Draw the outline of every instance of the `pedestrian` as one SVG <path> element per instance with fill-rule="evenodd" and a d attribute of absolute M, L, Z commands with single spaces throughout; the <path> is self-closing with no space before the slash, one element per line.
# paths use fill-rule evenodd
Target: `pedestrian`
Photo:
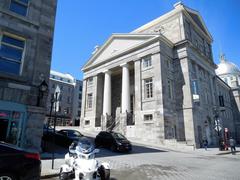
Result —
<path fill-rule="evenodd" d="M 232 154 L 235 153 L 236 149 L 235 147 L 236 143 L 236 142 L 231 136 L 229 140 L 229 146 L 230 144 Z"/>
<path fill-rule="evenodd" d="M 204 147 L 207 152 L 208 143 L 207 139 L 204 139 L 203 142 Z"/>

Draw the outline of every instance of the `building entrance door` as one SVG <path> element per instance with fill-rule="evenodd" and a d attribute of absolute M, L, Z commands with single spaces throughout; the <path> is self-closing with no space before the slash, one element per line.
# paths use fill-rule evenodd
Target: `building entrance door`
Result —
<path fill-rule="evenodd" d="M 7 130 L 8 126 L 8 120 L 6 119 L 0 119 L 0 141 L 6 141 Z"/>
<path fill-rule="evenodd" d="M 9 122 L 10 112 L 6 111 L 1 111 L 0 109 L 0 141 L 5 141 L 6 143 L 7 135 L 8 126 Z"/>
<path fill-rule="evenodd" d="M 13 144 L 18 146 L 20 142 L 21 138 L 22 123 L 21 118 L 22 120 L 23 116 L 24 113 L 13 111 L 6 111 L 0 110 L 0 141 L 3 141 L 8 143 Z"/>

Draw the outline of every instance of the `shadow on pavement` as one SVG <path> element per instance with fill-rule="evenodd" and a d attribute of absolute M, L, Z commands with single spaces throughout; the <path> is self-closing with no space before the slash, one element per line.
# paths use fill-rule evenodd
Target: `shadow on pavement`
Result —
<path fill-rule="evenodd" d="M 132 150 L 131 152 L 112 152 L 111 150 L 103 148 L 98 148 L 100 149 L 100 153 L 97 154 L 96 157 L 103 157 L 116 156 L 133 154 L 148 153 L 152 153 L 167 152 L 167 151 L 156 149 L 148 147 L 145 147 L 141 145 L 133 145 Z M 52 154 L 54 151 L 54 155 L 55 159 L 62 159 L 68 151 L 68 147 L 64 147 L 56 145 L 50 142 L 45 142 L 45 152 L 44 150 L 41 154 L 41 159 L 50 159 L 52 158 Z M 94 138 L 89 137 L 89 139 L 93 142 L 94 142 Z"/>
<path fill-rule="evenodd" d="M 228 152 L 223 152 L 216 154 L 219 155 L 223 155 L 230 154 L 235 155 L 239 153 L 240 153 L 240 151 L 230 152 L 232 151 L 226 151 Z"/>

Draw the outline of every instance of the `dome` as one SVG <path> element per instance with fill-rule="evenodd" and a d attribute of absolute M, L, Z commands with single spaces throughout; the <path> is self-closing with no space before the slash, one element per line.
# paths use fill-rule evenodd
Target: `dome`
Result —
<path fill-rule="evenodd" d="M 230 62 L 225 59 L 224 55 L 221 55 L 220 61 L 221 61 L 216 70 L 216 73 L 218 76 L 230 74 L 233 75 L 239 75 L 240 77 L 240 71 L 238 67 L 234 63 Z"/>

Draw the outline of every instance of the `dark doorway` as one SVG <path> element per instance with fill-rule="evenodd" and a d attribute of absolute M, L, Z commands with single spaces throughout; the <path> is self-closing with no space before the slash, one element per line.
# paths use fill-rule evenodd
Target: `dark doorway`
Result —
<path fill-rule="evenodd" d="M 6 141 L 7 132 L 8 126 L 8 119 L 0 119 L 0 141 Z"/>

